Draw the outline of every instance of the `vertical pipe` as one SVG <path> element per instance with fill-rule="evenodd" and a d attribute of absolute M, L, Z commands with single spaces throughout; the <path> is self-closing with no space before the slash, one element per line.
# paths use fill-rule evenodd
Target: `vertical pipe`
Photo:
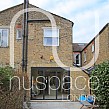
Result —
<path fill-rule="evenodd" d="M 23 35 L 22 33 L 23 38 L 22 47 L 22 70 L 24 73 L 24 69 L 25 65 L 24 61 L 25 55 L 24 57 L 25 47 L 25 19 L 26 13 L 24 13 L 23 16 L 23 30 L 22 31 Z M 26 0 L 24 0 L 24 4 L 23 7 L 25 10 L 26 6 L 25 7 Z"/>
<path fill-rule="evenodd" d="M 27 72 L 27 56 L 28 42 L 28 11 L 27 13 L 29 1 L 28 0 L 24 0 L 24 4 L 23 8 L 27 10 L 26 11 L 23 16 L 23 38 L 22 51 L 22 70 L 23 72 Z"/>
<path fill-rule="evenodd" d="M 26 74 L 27 70 L 27 56 L 28 42 L 28 11 L 27 13 L 29 1 L 28 0 L 24 0 L 24 3 L 23 8 L 27 10 L 26 11 L 23 16 L 23 30 L 22 34 L 23 32 L 22 36 L 23 34 L 23 38 L 22 51 L 22 72 L 24 73 L 25 72 Z M 24 89 L 24 94 L 23 101 L 26 101 L 26 93 Z"/>
<path fill-rule="evenodd" d="M 27 72 L 27 68 L 28 58 L 28 11 L 27 13 L 28 9 L 28 4 L 29 4 L 28 0 L 26 0 L 26 15 L 25 28 L 25 72 Z"/>

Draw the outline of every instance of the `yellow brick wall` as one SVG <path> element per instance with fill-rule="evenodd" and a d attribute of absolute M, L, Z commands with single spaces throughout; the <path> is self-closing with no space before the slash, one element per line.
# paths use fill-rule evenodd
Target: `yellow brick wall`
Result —
<path fill-rule="evenodd" d="M 85 72 L 81 71 L 75 71 L 70 73 L 72 79 L 71 84 L 70 88 L 71 87 L 70 91 L 71 97 L 70 99 L 73 101 L 77 100 L 77 98 L 81 95 L 86 95 L 90 94 L 90 87 L 88 86 L 90 86 L 88 82 L 89 81 L 89 77 Z"/>
<path fill-rule="evenodd" d="M 51 27 L 51 24 L 48 22 L 38 22 L 34 23 L 29 23 L 29 29 L 28 52 L 28 68 L 30 71 L 30 67 L 34 66 L 38 67 L 37 66 L 45 67 L 43 66 L 59 66 L 54 62 L 50 62 L 50 59 L 49 59 L 52 54 L 52 47 L 44 47 L 43 44 L 43 33 L 44 33 L 42 28 L 45 27 Z M 72 22 L 69 21 L 65 19 L 60 17 L 53 14 L 52 14 L 56 21 L 56 23 L 59 28 L 59 35 L 60 37 L 59 42 L 60 46 L 58 47 L 57 48 L 58 54 L 61 61 L 65 64 L 69 66 L 72 66 L 72 30 Z M 8 9 L 0 13 L 0 26 L 9 26 L 12 19 L 15 14 L 22 9 L 23 9 L 23 5 L 18 5 L 18 6 Z M 22 58 L 22 40 L 16 40 L 16 28 L 15 26 L 15 30 L 14 47 L 14 53 L 15 67 L 17 68 L 21 68 Z M 10 47 L 6 47 L 8 48 L 0 48 L 1 53 L 0 54 L 0 63 L 8 63 L 9 65 L 9 58 L 10 60 L 9 51 Z M 29 15 L 29 19 L 48 19 L 44 14 L 37 12 L 30 12 Z M 18 23 L 22 24 L 22 16 L 20 16 L 20 17 L 16 22 L 16 26 Z M 43 59 L 39 58 L 43 55 Z M 29 7 L 35 7 L 33 6 L 29 5 L 31 6 Z"/>
<path fill-rule="evenodd" d="M 93 66 L 95 62 L 96 65 L 101 63 L 107 60 L 109 60 L 109 28 L 107 24 L 106 26 L 100 33 L 91 43 L 87 46 L 85 50 L 83 50 L 82 55 L 82 66 L 87 65 L 92 59 L 95 55 L 94 54 L 93 52 L 92 54 L 92 45 L 93 41 L 95 41 L 95 45 L 96 43 L 96 41 L 95 40 L 97 40 L 98 36 L 99 38 L 99 54 L 96 62 L 94 59 L 93 63 L 92 67 Z M 84 60 L 84 51 L 87 51 L 86 52 L 87 56 L 87 60 L 85 63 Z"/>

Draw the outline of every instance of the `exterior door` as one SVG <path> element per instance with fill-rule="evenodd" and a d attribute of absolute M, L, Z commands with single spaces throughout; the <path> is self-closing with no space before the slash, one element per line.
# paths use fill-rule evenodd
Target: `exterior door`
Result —
<path fill-rule="evenodd" d="M 55 67 L 47 68 L 48 67 L 44 68 L 43 67 L 41 68 L 37 68 L 35 67 L 31 69 L 31 75 L 33 87 L 31 91 L 31 99 L 34 100 L 67 100 L 71 98 L 69 96 L 70 92 L 70 72 L 62 69 L 62 68 Z"/>

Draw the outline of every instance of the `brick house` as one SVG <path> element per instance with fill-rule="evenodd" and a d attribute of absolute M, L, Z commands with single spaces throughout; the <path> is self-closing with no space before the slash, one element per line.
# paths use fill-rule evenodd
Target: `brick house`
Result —
<path fill-rule="evenodd" d="M 88 75 L 90 75 L 95 66 L 96 65 L 97 65 L 105 61 L 109 61 L 109 23 L 107 23 L 100 31 L 90 42 L 86 44 L 87 43 L 73 43 L 73 65 L 76 67 L 81 69 L 81 71 L 77 71 L 73 72 L 73 76 L 76 77 L 80 76 L 84 74 L 84 77 L 88 79 L 86 80 L 90 79 L 88 77 Z M 86 86 L 86 88 L 83 93 L 83 90 L 82 92 L 76 89 L 75 90 L 76 95 L 81 94 L 79 93 L 83 94 L 81 93 L 86 94 L 88 94 L 88 91 L 91 95 L 92 91 L 90 90 L 89 92 L 89 86 L 91 89 L 91 85 L 89 83 L 88 86 L 89 84 L 88 89 Z M 80 80 L 82 81 L 78 81 L 83 83 L 82 84 L 78 83 L 78 86 L 82 86 L 83 88 L 84 84 L 84 81 Z M 91 63 L 87 68 L 87 66 L 91 61 Z"/>
<path fill-rule="evenodd" d="M 99 54 L 97 60 L 94 60 L 94 65 L 97 65 L 103 62 L 104 61 L 109 60 L 109 24 L 107 23 L 95 37 L 96 38 L 91 39 L 93 40 L 89 42 L 87 46 L 83 49 L 82 53 L 83 61 L 82 59 L 82 64 L 83 66 L 90 62 L 93 57 L 95 58 L 95 51 L 96 53 L 95 49 L 96 45 L 95 46 L 96 42 L 96 40 L 99 36 Z M 86 57 L 86 60 L 83 58 Z M 85 55 L 87 56 L 84 56 Z"/>
<path fill-rule="evenodd" d="M 90 93 L 90 89 L 86 85 L 86 89 L 81 91 L 75 88 L 75 79 L 79 76 L 83 76 L 85 77 L 87 81 L 86 80 L 85 82 L 83 78 L 80 78 L 77 82 L 76 80 L 78 88 L 82 88 L 87 84 L 88 86 L 88 81 L 89 77 L 86 73 L 85 71 L 71 71 L 70 69 L 73 65 L 80 68 L 81 67 L 86 65 L 91 61 L 94 56 L 95 60 L 95 53 L 96 51 L 95 46 L 97 38 L 99 37 L 99 55 L 97 59 L 97 61 L 93 60 L 93 63 L 91 67 L 100 63 L 106 60 L 109 60 L 109 24 L 106 24 L 103 28 L 88 44 L 84 43 L 73 43 L 72 45 L 72 34 L 73 22 L 67 19 L 49 12 L 54 18 L 56 22 L 57 26 L 54 30 L 57 36 L 51 37 L 51 24 L 49 19 L 43 14 L 39 12 L 29 12 L 29 23 L 28 34 L 29 32 L 28 39 L 28 61 L 27 72 L 30 78 L 30 83 L 33 83 L 33 89 L 30 92 L 30 96 L 29 96 L 31 100 L 60 100 L 65 99 L 63 100 L 71 99 L 72 101 L 73 97 L 69 95 L 75 95 L 86 94 Z M 11 65 L 10 58 L 10 46 L 11 42 L 10 37 L 10 24 L 12 20 L 16 13 L 23 9 L 23 4 L 21 4 L 7 9 L 0 12 L 0 66 Z M 21 15 L 17 20 L 15 24 L 14 31 L 14 68 L 17 70 L 21 70 L 22 64 L 22 22 L 23 16 Z M 62 66 L 60 67 L 55 61 L 52 52 L 52 46 L 56 46 L 58 54 L 58 55 L 60 59 L 64 65 L 69 66 L 65 69 L 61 68 L 66 66 Z M 31 8 L 36 8 L 38 7 L 31 5 L 28 6 Z M 57 90 L 53 90 L 51 89 L 56 89 L 60 84 L 60 86 Z M 62 85 L 66 82 L 70 84 Z M 45 85 L 39 83 L 45 83 L 46 87 L 43 86 Z M 42 76 L 45 78 L 38 78 Z M 58 77 L 59 78 L 54 78 L 54 76 Z M 35 85 L 37 85 L 37 88 L 35 87 L 34 86 Z M 44 90 L 40 90 L 38 89 L 43 89 L 44 88 Z M 73 48 L 73 52 L 72 54 L 72 50 Z M 43 10 L 39 8 L 38 8 L 38 9 Z M 37 21 L 34 20 L 37 19 Z M 70 88 L 73 87 L 73 89 Z"/>
<path fill-rule="evenodd" d="M 75 65 L 80 66 L 81 68 L 82 64 L 82 60 L 81 62 L 82 54 L 83 53 L 81 53 L 83 49 L 84 49 L 87 44 L 88 43 L 73 43 L 73 55 L 74 59 L 73 60 Z"/>
<path fill-rule="evenodd" d="M 81 44 L 81 47 L 79 47 L 80 49 L 79 54 L 81 54 L 81 59 L 80 57 L 81 65 L 82 67 L 88 64 L 92 59 L 92 64 L 89 68 L 85 68 L 85 69 L 89 69 L 90 72 L 91 68 L 92 70 L 94 66 L 99 64 L 105 61 L 109 60 L 109 23 L 107 23 L 101 30 L 89 43 L 85 45 L 85 46 L 84 48 Z M 97 44 L 97 40 L 99 39 L 99 44 Z M 74 48 L 73 52 L 75 55 L 75 50 Z M 97 55 L 97 50 L 99 51 L 98 54 L 98 58 Z M 76 48 L 77 48 L 77 43 L 76 45 L 75 49 Z M 74 55 L 74 58 L 75 58 L 74 60 L 76 59 Z M 82 47 L 82 51 L 81 49 Z M 96 58 L 97 56 L 97 60 Z"/>
<path fill-rule="evenodd" d="M 30 84 L 34 83 L 33 84 L 33 88 L 29 91 L 29 98 L 32 100 L 62 100 L 73 99 L 71 95 L 78 95 L 84 93 L 84 91 L 82 91 L 72 90 L 71 87 L 75 87 L 74 82 L 77 76 L 81 75 L 88 79 L 88 75 L 83 72 L 80 73 L 70 71 L 70 67 L 72 67 L 73 60 L 72 47 L 72 34 L 73 22 L 67 19 L 54 14 L 49 12 L 54 18 L 56 22 L 57 28 L 53 29 L 54 32 L 55 30 L 56 36 L 51 36 L 52 33 L 50 20 L 43 13 L 37 12 L 29 12 L 28 39 L 28 59 L 27 72 L 30 80 Z M 21 70 L 22 64 L 22 43 L 23 45 L 22 36 L 22 22 L 23 16 L 21 15 L 17 20 L 15 24 L 14 31 L 14 52 L 12 53 L 13 52 L 10 53 L 11 48 L 10 47 L 11 43 L 11 39 L 10 36 L 12 37 L 10 33 L 10 24 L 12 20 L 12 19 L 19 11 L 23 9 L 23 4 L 19 4 L 19 5 L 9 8 L 0 12 L 0 66 L 12 65 L 11 64 L 11 56 L 13 53 L 14 59 L 14 68 L 17 70 Z M 61 62 L 67 66 L 69 67 L 67 67 L 62 66 L 60 67 L 55 61 L 52 52 L 52 46 L 56 46 L 59 58 L 60 58 Z M 82 77 L 79 81 L 81 82 L 77 82 L 78 86 L 84 86 L 83 81 Z M 36 6 L 29 4 L 29 8 L 37 8 Z M 85 92 L 86 94 L 89 93 L 89 89 L 87 88 Z M 58 90 L 54 90 L 52 89 L 57 89 L 58 87 Z M 41 10 L 43 9 L 38 8 L 39 9 Z M 67 81 L 67 84 L 63 84 L 66 83 Z M 35 86 L 36 84 L 37 88 Z M 40 90 L 43 89 L 45 90 Z"/>

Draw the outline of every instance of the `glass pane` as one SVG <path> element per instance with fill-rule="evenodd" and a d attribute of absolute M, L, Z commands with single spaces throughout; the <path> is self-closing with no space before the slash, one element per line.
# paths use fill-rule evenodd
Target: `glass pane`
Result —
<path fill-rule="evenodd" d="M 44 38 L 44 45 L 52 45 L 52 38 Z"/>
<path fill-rule="evenodd" d="M 22 35 L 22 33 L 21 29 L 18 29 L 17 32 L 17 39 L 21 39 Z"/>
<path fill-rule="evenodd" d="M 35 68 L 36 69 L 32 69 L 32 74 L 31 72 L 33 87 L 31 91 L 31 99 L 34 100 L 57 100 L 55 99 L 60 100 L 67 100 L 69 99 L 70 89 L 70 80 L 69 71 L 64 70 L 60 68 L 44 68 L 43 70 Z"/>
<path fill-rule="evenodd" d="M 70 78 L 68 74 L 68 71 L 64 71 L 66 70 L 59 72 L 57 74 L 58 79 L 59 77 L 60 83 L 60 87 L 58 89 L 57 95 L 57 99 L 66 100 L 70 99 L 69 98 L 70 84 Z M 58 81 L 58 85 L 59 87 L 59 83 Z"/>
<path fill-rule="evenodd" d="M 94 45 L 92 45 L 92 52 L 94 52 Z"/>
<path fill-rule="evenodd" d="M 44 40 L 44 45 L 47 46 L 58 46 L 59 45 L 58 42 L 58 38 L 56 37 L 51 38 L 49 37 L 45 37 Z"/>
<path fill-rule="evenodd" d="M 56 99 L 56 72 L 46 71 L 45 74 L 46 81 L 45 82 L 46 86 L 45 93 L 45 99 Z"/>
<path fill-rule="evenodd" d="M 2 30 L 2 45 L 3 47 L 7 47 L 8 45 L 8 31 L 6 30 Z"/>
<path fill-rule="evenodd" d="M 44 29 L 44 37 L 58 37 L 58 29 L 53 29 L 49 28 L 51 29 Z"/>
<path fill-rule="evenodd" d="M 76 64 L 79 64 L 79 53 L 76 57 Z"/>
<path fill-rule="evenodd" d="M 52 45 L 58 46 L 58 37 L 53 37 L 52 40 Z"/>
<path fill-rule="evenodd" d="M 79 60 L 76 59 L 76 64 L 79 64 Z"/>
<path fill-rule="evenodd" d="M 38 99 L 43 99 L 43 93 L 44 87 L 45 87 L 43 83 L 44 83 L 44 80 L 43 71 L 39 71 L 35 70 L 37 71 L 33 70 L 32 73 L 33 89 L 32 87 L 31 95 L 33 100 Z"/>
<path fill-rule="evenodd" d="M 52 35 L 52 33 L 50 29 L 45 29 L 44 32 L 44 37 L 51 37 Z"/>

